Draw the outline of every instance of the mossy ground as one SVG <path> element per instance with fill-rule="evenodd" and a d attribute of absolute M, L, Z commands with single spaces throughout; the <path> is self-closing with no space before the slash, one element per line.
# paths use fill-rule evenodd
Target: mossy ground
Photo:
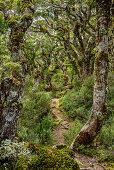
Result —
<path fill-rule="evenodd" d="M 8 170 L 12 169 L 21 170 L 41 170 L 52 170 L 50 169 L 57 170 L 63 170 L 61 169 L 68 170 L 78 170 L 79 168 L 78 164 L 77 163 L 69 154 L 68 149 L 65 149 L 68 151 L 66 151 L 63 149 L 59 150 L 50 148 L 51 147 L 46 147 L 33 143 L 26 143 L 27 148 L 30 150 L 31 154 L 32 155 L 27 156 L 23 155 L 19 155 L 15 158 L 7 159 L 7 164 L 5 159 L 5 161 L 6 165 L 1 165 L 0 168 L 1 169 L 3 170 L 7 167 Z M 3 163 L 3 160 L 2 161 Z"/>

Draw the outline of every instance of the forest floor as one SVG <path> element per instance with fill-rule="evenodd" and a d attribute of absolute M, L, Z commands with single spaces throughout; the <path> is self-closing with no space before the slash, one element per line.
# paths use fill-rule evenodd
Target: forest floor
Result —
<path fill-rule="evenodd" d="M 54 130 L 53 131 L 53 136 L 55 140 L 54 145 L 54 146 L 56 145 L 60 145 L 65 144 L 63 133 L 63 132 L 68 130 L 69 126 L 73 121 L 64 115 L 64 113 L 59 107 L 59 99 L 55 98 L 53 100 L 52 98 L 51 105 L 51 110 L 53 115 L 54 115 L 56 122 L 56 126 Z M 111 169 L 107 167 L 105 167 L 98 163 L 98 159 L 97 157 L 95 158 L 85 155 L 81 153 L 76 152 L 75 154 L 75 158 L 76 160 L 79 164 L 81 170 L 112 170 L 112 167 Z"/>

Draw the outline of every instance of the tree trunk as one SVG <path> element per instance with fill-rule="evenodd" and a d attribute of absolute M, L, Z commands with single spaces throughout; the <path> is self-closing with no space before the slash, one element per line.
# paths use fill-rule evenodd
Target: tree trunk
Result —
<path fill-rule="evenodd" d="M 22 101 L 24 93 L 25 82 L 26 74 L 26 58 L 24 57 L 23 44 L 23 40 L 25 33 L 32 23 L 32 19 L 34 11 L 33 10 L 31 6 L 31 0 L 25 0 L 27 1 L 22 0 L 22 12 L 21 10 L 22 16 L 20 22 L 10 17 L 5 13 L 5 19 L 8 20 L 11 31 L 9 39 L 10 41 L 11 63 L 10 61 L 8 68 L 6 67 L 2 76 L 1 82 L 0 101 L 1 111 L 0 109 L 1 114 L 0 127 L 1 125 L 0 131 L 0 135 L 1 139 L 9 139 L 13 140 L 15 136 L 17 128 L 18 119 L 20 115 L 22 107 Z M 7 69 L 10 68 L 9 70 Z"/>
<path fill-rule="evenodd" d="M 70 147 L 70 149 L 75 150 L 76 147 L 80 144 L 87 144 L 91 143 L 93 139 L 94 139 L 101 128 L 103 123 L 105 119 L 108 115 L 107 114 L 106 95 L 107 78 L 108 68 L 108 34 L 109 20 L 110 12 L 111 0 L 107 1 L 108 0 L 96 0 L 98 17 L 97 20 L 97 24 L 98 36 L 97 38 L 98 52 L 96 55 L 94 66 L 94 84 L 93 103 L 91 115 L 89 119 L 85 125 L 83 127 L 77 136 L 74 140 Z"/>

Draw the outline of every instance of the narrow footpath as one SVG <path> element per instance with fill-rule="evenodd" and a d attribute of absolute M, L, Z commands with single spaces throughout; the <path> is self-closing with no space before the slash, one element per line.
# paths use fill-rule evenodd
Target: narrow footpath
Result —
<path fill-rule="evenodd" d="M 54 115 L 56 122 L 56 126 L 53 132 L 53 136 L 55 140 L 55 141 L 54 145 L 58 145 L 65 144 L 63 133 L 64 131 L 68 130 L 68 129 L 70 125 L 73 121 L 66 117 L 65 116 L 63 112 L 59 107 L 59 99 L 55 98 L 53 100 L 52 98 L 51 105 L 51 110 L 53 115 Z M 98 164 L 97 158 L 93 158 L 83 154 L 76 152 L 75 154 L 75 158 L 77 162 L 79 162 L 80 165 L 81 163 L 80 169 L 83 170 L 108 170 L 106 169 L 102 166 L 103 165 Z"/>
<path fill-rule="evenodd" d="M 70 124 L 72 121 L 67 118 L 64 116 L 62 111 L 60 110 L 59 105 L 59 99 L 54 98 L 53 100 L 52 98 L 51 107 L 52 113 L 55 117 L 56 123 L 56 127 L 53 132 L 53 136 L 55 139 L 55 145 L 60 145 L 65 143 L 64 140 L 63 132 L 68 129 Z"/>

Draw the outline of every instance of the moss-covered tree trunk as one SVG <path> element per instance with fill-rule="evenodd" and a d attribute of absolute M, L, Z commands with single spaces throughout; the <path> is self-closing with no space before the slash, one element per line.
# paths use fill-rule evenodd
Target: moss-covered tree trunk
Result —
<path fill-rule="evenodd" d="M 107 80 L 108 64 L 108 31 L 110 15 L 111 0 L 96 0 L 97 12 L 98 16 L 97 17 L 97 28 L 98 32 L 97 36 L 97 40 L 96 45 L 97 43 L 98 52 L 96 55 L 94 66 L 94 84 L 93 103 L 91 115 L 89 119 L 85 125 L 83 127 L 76 138 L 74 140 L 70 147 L 70 149 L 71 149 L 75 150 L 76 146 L 77 146 L 80 144 L 87 144 L 91 142 L 96 136 L 99 130 L 101 129 L 103 122 L 108 115 L 107 114 L 106 95 Z"/>
<path fill-rule="evenodd" d="M 9 38 L 10 44 L 11 60 L 4 69 L 4 73 L 3 73 L 1 81 L 1 85 L 0 98 L 1 108 L 0 113 L 1 111 L 0 134 L 2 139 L 9 139 L 13 140 L 15 136 L 17 127 L 18 118 L 19 118 L 22 107 L 22 101 L 24 93 L 25 82 L 26 74 L 26 59 L 24 56 L 23 44 L 24 36 L 27 30 L 31 25 L 34 11 L 32 5 L 32 0 L 22 0 L 22 5 L 21 12 L 20 21 L 16 21 L 15 19 L 8 16 L 6 8 L 6 6 L 3 10 L 5 18 L 9 23 L 11 30 Z"/>

